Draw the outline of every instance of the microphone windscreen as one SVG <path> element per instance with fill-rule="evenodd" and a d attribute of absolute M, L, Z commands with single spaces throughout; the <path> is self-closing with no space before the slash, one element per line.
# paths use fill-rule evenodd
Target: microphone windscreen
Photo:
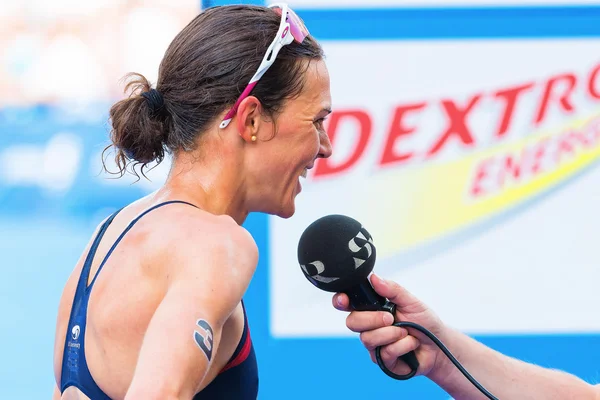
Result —
<path fill-rule="evenodd" d="M 341 215 L 328 215 L 315 221 L 306 228 L 300 238 L 298 246 L 298 260 L 305 277 L 314 285 L 323 290 L 333 292 L 341 292 L 354 286 L 365 280 L 373 268 L 376 256 L 375 248 L 371 236 L 361 223 L 347 216 Z"/>

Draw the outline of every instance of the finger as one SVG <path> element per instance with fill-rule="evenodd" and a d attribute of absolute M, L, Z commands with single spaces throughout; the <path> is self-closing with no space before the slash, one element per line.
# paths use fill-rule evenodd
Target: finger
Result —
<path fill-rule="evenodd" d="M 384 363 L 389 369 L 393 369 L 398 363 L 398 358 L 403 355 L 409 352 L 417 349 L 421 345 L 418 339 L 412 336 L 407 336 L 407 337 L 388 345 L 381 347 L 381 357 Z"/>
<path fill-rule="evenodd" d="M 379 346 L 387 345 L 395 342 L 407 336 L 408 334 L 407 330 L 405 329 L 393 326 L 387 326 L 382 328 L 370 331 L 365 331 L 360 334 L 360 339 L 363 344 L 369 351 L 374 349 Z"/>
<path fill-rule="evenodd" d="M 349 299 L 347 295 L 343 293 L 338 293 L 333 296 L 332 301 L 333 306 L 338 310 L 343 311 L 351 311 L 350 305 L 349 303 Z"/>
<path fill-rule="evenodd" d="M 360 332 L 372 330 L 392 325 L 394 318 L 389 312 L 383 311 L 376 311 L 372 312 L 366 311 L 355 311 L 350 313 L 346 319 L 346 324 L 348 328 L 354 332 Z"/>
<path fill-rule="evenodd" d="M 391 302 L 396 304 L 400 307 L 420 301 L 407 290 L 394 281 L 386 280 L 373 273 L 370 278 L 371 284 L 377 293 L 384 297 L 388 298 Z"/>
<path fill-rule="evenodd" d="M 377 364 L 376 353 L 375 355 L 375 350 L 371 350 L 370 352 L 369 350 L 369 354 L 372 362 L 376 364 Z"/>

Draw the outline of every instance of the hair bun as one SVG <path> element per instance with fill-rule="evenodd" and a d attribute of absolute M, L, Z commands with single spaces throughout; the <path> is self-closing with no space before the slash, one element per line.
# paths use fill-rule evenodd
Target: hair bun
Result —
<path fill-rule="evenodd" d="M 142 93 L 141 96 L 145 98 L 148 104 L 150 112 L 152 117 L 158 116 L 162 114 L 164 110 L 164 99 L 162 95 L 157 89 L 151 88 L 150 90 Z"/>

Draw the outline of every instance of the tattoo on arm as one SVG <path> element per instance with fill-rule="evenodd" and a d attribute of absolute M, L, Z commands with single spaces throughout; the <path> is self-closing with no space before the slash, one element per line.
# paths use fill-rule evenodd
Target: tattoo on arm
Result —
<path fill-rule="evenodd" d="M 200 319 L 196 323 L 199 328 L 199 330 L 194 331 L 194 339 L 196 343 L 200 348 L 206 356 L 209 362 L 210 362 L 212 356 L 213 344 L 213 331 L 209 323 L 206 320 Z"/>

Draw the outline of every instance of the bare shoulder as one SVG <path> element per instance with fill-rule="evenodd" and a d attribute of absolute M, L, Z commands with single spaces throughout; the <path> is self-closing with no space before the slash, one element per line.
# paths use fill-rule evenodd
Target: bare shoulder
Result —
<path fill-rule="evenodd" d="M 258 250 L 255 241 L 251 235 L 246 229 L 239 225 L 230 217 L 226 215 L 217 216 L 198 209 L 189 210 L 177 220 L 177 224 L 171 225 L 173 231 L 172 239 L 184 245 L 186 251 L 190 251 L 195 252 L 200 251 L 205 252 L 207 248 L 212 250 L 211 253 L 218 253 L 221 251 L 228 251 L 230 256 L 243 257 L 247 257 L 251 259 L 257 259 L 258 255 Z"/>
<path fill-rule="evenodd" d="M 600 400 L 600 384 L 597 384 L 593 385 L 594 396 L 594 400 Z"/>
<path fill-rule="evenodd" d="M 197 251 L 198 240 L 204 240 L 212 250 L 213 256 L 217 260 L 231 266 L 236 265 L 250 268 L 253 274 L 258 260 L 258 248 L 252 236 L 246 229 L 239 225 L 230 216 L 210 216 L 209 231 L 201 230 L 194 235 L 190 235 L 189 240 L 189 245 Z M 209 234 L 207 238 L 206 233 Z"/>
<path fill-rule="evenodd" d="M 254 273 L 258 259 L 258 248 L 252 236 L 246 229 L 238 225 L 230 216 L 217 216 L 191 207 L 187 209 L 180 209 L 177 213 L 172 215 L 170 221 L 164 229 L 168 230 L 168 235 L 163 234 L 165 239 L 164 248 L 169 260 L 169 264 L 188 280 L 201 275 L 203 279 L 225 281 L 228 288 L 236 291 L 245 289 Z M 240 288 L 231 287 L 238 283 Z"/>

